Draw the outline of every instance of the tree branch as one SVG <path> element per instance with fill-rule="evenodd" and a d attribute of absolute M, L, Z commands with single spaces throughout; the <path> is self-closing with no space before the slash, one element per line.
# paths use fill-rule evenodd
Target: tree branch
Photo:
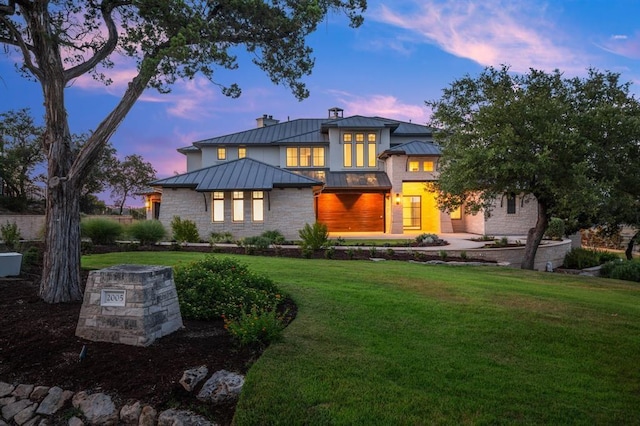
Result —
<path fill-rule="evenodd" d="M 107 42 L 88 60 L 80 64 L 65 71 L 65 83 L 86 73 L 96 67 L 99 63 L 105 59 L 114 51 L 117 46 L 118 38 L 118 34 L 116 25 L 111 14 L 115 8 L 126 5 L 131 4 L 131 1 L 106 1 L 101 4 L 101 9 L 104 21 L 107 27 L 109 35 Z"/>
<path fill-rule="evenodd" d="M 5 4 L 0 4 L 0 15 L 3 16 L 10 15 L 14 15 L 15 13 L 15 0 L 9 0 L 8 4 L 4 5 Z"/>
<path fill-rule="evenodd" d="M 0 38 L 0 42 L 13 45 L 19 48 L 23 56 L 25 65 L 37 78 L 41 79 L 43 75 L 41 71 L 33 62 L 31 57 L 31 53 L 34 49 L 34 47 L 25 42 L 22 36 L 11 20 L 7 19 L 4 14 L 0 14 L 0 23 L 4 24 L 14 38 L 14 40 L 2 38 Z"/>

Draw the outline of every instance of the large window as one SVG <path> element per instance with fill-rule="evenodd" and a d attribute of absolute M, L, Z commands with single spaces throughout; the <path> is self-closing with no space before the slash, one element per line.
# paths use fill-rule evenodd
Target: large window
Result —
<path fill-rule="evenodd" d="M 264 191 L 252 191 L 252 220 L 255 222 L 262 222 L 264 219 Z"/>
<path fill-rule="evenodd" d="M 427 172 L 433 172 L 434 170 L 434 162 L 432 161 L 422 161 L 422 164 L 420 161 L 416 160 L 411 160 L 408 164 L 408 170 L 412 172 L 418 172 L 422 171 Z"/>
<path fill-rule="evenodd" d="M 224 222 L 224 192 L 214 192 L 212 196 L 212 222 Z"/>
<path fill-rule="evenodd" d="M 325 167 L 325 151 L 324 147 L 288 147 L 286 150 L 286 167 Z"/>
<path fill-rule="evenodd" d="M 403 196 L 403 225 L 404 229 L 421 229 L 421 196 Z"/>
<path fill-rule="evenodd" d="M 377 137 L 376 133 L 345 133 L 342 135 L 343 151 L 343 163 L 344 167 L 369 168 L 377 166 Z"/>
<path fill-rule="evenodd" d="M 233 198 L 232 211 L 233 209 L 232 216 L 234 222 L 244 222 L 244 193 L 241 191 L 235 191 L 232 193 Z"/>

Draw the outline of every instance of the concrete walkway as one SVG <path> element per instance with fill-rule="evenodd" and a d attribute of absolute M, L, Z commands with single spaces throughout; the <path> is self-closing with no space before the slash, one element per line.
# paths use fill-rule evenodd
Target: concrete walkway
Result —
<path fill-rule="evenodd" d="M 421 247 L 406 247 L 409 249 L 429 251 L 452 250 L 463 250 L 483 248 L 487 242 L 481 241 L 471 241 L 480 237 L 480 235 L 467 233 L 445 233 L 443 234 L 437 234 L 439 238 L 448 242 L 449 244 L 445 246 Z M 346 240 L 354 239 L 395 240 L 414 240 L 417 236 L 422 234 L 422 232 L 396 234 L 374 233 L 359 232 L 341 233 L 334 232 L 329 235 L 330 239 L 334 240 L 338 238 L 342 238 Z M 509 236 L 509 241 L 521 241 L 523 244 L 526 243 L 526 237 L 520 236 Z M 500 239 L 501 235 L 494 238 Z"/>

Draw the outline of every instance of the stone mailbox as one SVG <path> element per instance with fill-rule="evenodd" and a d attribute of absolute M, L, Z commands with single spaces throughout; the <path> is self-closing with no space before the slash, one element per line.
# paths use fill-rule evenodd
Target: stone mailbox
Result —
<path fill-rule="evenodd" d="M 172 268 L 163 266 L 133 265 L 119 265 L 108 268 L 90 272 L 87 282 L 82 306 L 76 331 L 76 336 L 89 340 L 117 343 L 139 346 L 148 346 L 156 339 L 174 332 L 183 326 L 176 289 L 174 284 Z"/>

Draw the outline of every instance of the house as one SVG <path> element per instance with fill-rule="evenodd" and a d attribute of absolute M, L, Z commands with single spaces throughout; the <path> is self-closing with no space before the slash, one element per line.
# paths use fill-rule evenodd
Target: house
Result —
<path fill-rule="evenodd" d="M 433 141 L 432 129 L 423 125 L 378 117 L 352 116 L 344 117 L 342 108 L 331 108 L 327 118 L 289 120 L 281 122 L 268 115 L 257 118 L 257 128 L 199 141 L 178 150 L 186 157 L 187 173 L 151 182 L 153 189 L 147 193 L 147 217 L 158 219 L 168 228 L 173 216 L 195 221 L 202 236 L 229 231 L 236 238 L 258 235 L 267 230 L 279 230 L 288 238 L 297 238 L 299 230 L 307 223 L 323 222 L 333 234 L 345 234 L 357 232 L 399 234 L 467 232 L 479 234 L 524 235 L 535 221 L 537 210 L 536 202 L 506 194 L 489 214 L 467 215 L 460 210 L 449 213 L 437 209 L 435 194 L 428 184 L 437 180 L 441 150 Z"/>

